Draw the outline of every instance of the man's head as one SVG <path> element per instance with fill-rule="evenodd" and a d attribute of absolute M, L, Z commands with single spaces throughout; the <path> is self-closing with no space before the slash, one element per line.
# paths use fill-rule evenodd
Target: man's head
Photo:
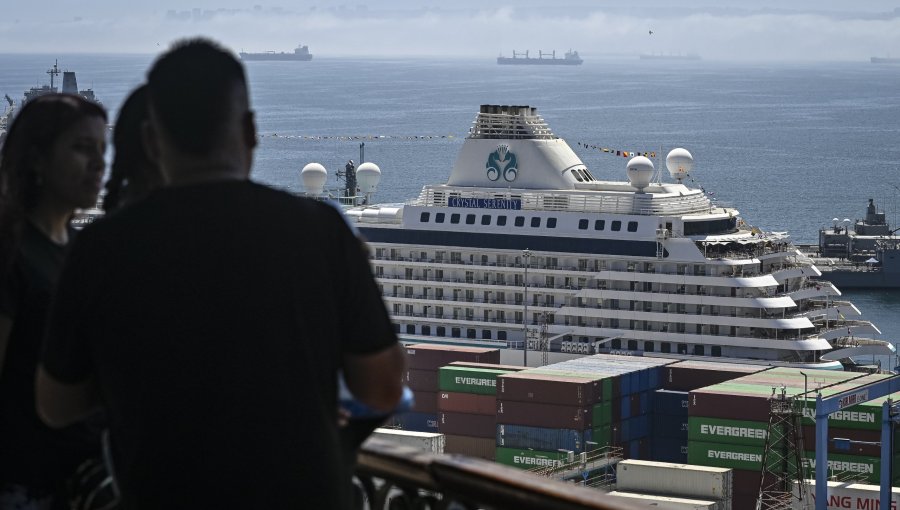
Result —
<path fill-rule="evenodd" d="M 148 151 L 171 181 L 177 181 L 200 168 L 206 173 L 213 168 L 237 168 L 248 173 L 256 137 L 253 115 L 249 107 L 248 91 L 243 67 L 233 55 L 212 41 L 204 39 L 190 39 L 178 42 L 155 62 L 148 74 L 150 117 L 148 133 Z"/>

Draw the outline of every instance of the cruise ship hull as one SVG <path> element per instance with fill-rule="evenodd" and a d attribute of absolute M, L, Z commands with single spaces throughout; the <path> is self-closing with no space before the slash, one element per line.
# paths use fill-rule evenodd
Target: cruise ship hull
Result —
<path fill-rule="evenodd" d="M 880 334 L 813 265 L 794 247 L 786 233 L 765 232 L 742 221 L 737 210 L 716 206 L 702 190 L 689 188 L 681 182 L 694 161 L 685 149 L 674 149 L 666 159 L 674 182 L 652 182 L 653 162 L 639 156 L 628 161 L 626 182 L 597 180 L 564 140 L 556 137 L 532 107 L 484 105 L 479 113 L 445 184 L 425 186 L 417 199 L 401 204 L 371 204 L 348 208 L 346 214 L 370 247 L 373 269 L 400 338 L 411 343 L 442 343 L 502 348 L 511 363 L 528 351 L 527 365 L 543 364 L 558 356 L 580 356 L 603 352 L 637 355 L 752 360 L 765 364 L 839 369 L 839 361 L 822 359 L 823 354 L 852 343 L 853 338 Z M 873 341 L 886 354 L 894 353 L 890 342 Z"/>

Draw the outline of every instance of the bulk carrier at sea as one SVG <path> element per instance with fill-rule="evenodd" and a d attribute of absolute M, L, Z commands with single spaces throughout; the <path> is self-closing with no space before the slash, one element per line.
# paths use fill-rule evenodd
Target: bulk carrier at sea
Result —
<path fill-rule="evenodd" d="M 511 57 L 498 56 L 497 61 L 497 65 L 581 65 L 583 62 L 577 51 L 570 50 L 564 54 L 564 58 L 557 58 L 555 50 L 549 53 L 545 53 L 539 50 L 537 57 L 530 57 L 528 49 L 523 53 L 514 50 Z"/>
<path fill-rule="evenodd" d="M 240 52 L 239 55 L 242 61 L 308 61 L 312 60 L 313 56 L 309 51 L 308 45 L 299 45 L 291 52 L 279 52 L 271 51 L 259 53 Z"/>

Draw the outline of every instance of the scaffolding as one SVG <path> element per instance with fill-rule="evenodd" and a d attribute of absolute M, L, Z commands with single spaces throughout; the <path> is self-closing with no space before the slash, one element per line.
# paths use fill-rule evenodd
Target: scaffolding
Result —
<path fill-rule="evenodd" d="M 770 413 L 762 462 L 759 494 L 756 504 L 756 510 L 776 510 L 807 509 L 811 508 L 811 499 L 805 471 L 806 467 L 801 422 L 802 412 L 797 401 L 792 397 L 787 396 L 786 390 L 783 386 L 778 393 L 774 387 L 770 402 Z"/>
<path fill-rule="evenodd" d="M 571 451 L 559 450 L 559 458 L 550 465 L 535 468 L 528 471 L 537 475 L 558 480 L 571 482 L 583 486 L 607 491 L 612 490 L 615 485 L 615 470 L 617 463 L 623 460 L 623 451 L 622 447 L 605 446 L 596 448 L 590 451 L 577 454 Z"/>

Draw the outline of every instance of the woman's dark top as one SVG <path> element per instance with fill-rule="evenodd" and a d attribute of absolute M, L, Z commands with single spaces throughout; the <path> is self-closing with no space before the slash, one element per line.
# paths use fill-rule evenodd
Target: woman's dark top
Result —
<path fill-rule="evenodd" d="M 39 494 L 56 491 L 82 460 L 99 452 L 99 437 L 82 424 L 57 431 L 48 427 L 37 416 L 35 405 L 35 374 L 43 339 L 46 318 L 52 295 L 64 258 L 65 246 L 56 244 L 31 224 L 27 223 L 13 264 L 8 274 L 0 276 L 0 314 L 11 318 L 13 323 L 0 373 L 0 484 L 7 482 L 23 485 Z"/>

